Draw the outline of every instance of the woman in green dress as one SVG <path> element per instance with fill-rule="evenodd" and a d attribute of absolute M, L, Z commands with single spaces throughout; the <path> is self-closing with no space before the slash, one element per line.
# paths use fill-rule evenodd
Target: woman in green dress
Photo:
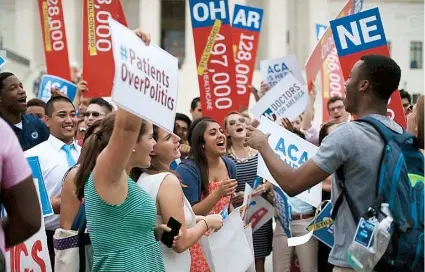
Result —
<path fill-rule="evenodd" d="M 155 142 L 152 136 L 153 132 L 152 124 L 120 108 L 116 114 L 111 137 L 103 134 L 102 124 L 100 129 L 86 144 L 93 147 L 80 157 L 80 165 L 76 178 L 76 182 L 89 176 L 84 188 L 84 197 L 88 230 L 93 248 L 93 271 L 151 271 L 159 272 L 164 271 L 164 267 L 160 247 L 155 237 L 154 231 L 156 216 L 156 207 L 153 199 L 127 176 L 132 167 L 148 168 L 151 162 L 149 154 L 153 149 Z M 140 31 L 135 32 L 148 44 L 150 39 L 148 35 Z M 97 150 L 102 150 L 99 154 Z"/>

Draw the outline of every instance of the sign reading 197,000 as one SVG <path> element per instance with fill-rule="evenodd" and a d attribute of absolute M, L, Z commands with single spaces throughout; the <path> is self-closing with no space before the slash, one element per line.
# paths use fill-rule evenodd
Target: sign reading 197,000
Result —
<path fill-rule="evenodd" d="M 240 110 L 237 101 L 236 79 L 233 54 L 232 49 L 232 36 L 228 4 L 228 0 L 190 0 L 190 7 L 196 58 L 198 79 L 200 90 L 201 103 L 204 116 L 208 116 L 221 123 L 228 112 Z"/>

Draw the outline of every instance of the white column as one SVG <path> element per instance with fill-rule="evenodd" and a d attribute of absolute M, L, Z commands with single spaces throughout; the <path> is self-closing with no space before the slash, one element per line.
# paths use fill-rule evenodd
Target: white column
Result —
<path fill-rule="evenodd" d="M 124 12 L 127 22 L 128 28 L 133 29 L 140 27 L 139 22 L 140 5 L 139 0 L 121 0 L 121 4 L 123 8 Z M 143 12 L 146 13 L 146 7 Z"/>
<path fill-rule="evenodd" d="M 38 6 L 37 1 L 15 0 L 14 23 L 8 23 L 15 26 L 15 40 L 14 47 L 8 48 L 26 58 L 32 60 L 34 53 L 34 47 L 33 45 L 34 41 L 33 37 L 38 37 L 42 40 L 42 34 L 34 32 L 36 30 L 36 26 L 34 26 L 34 17 L 38 19 L 38 25 L 40 25 L 40 21 L 38 13 Z"/>
<path fill-rule="evenodd" d="M 260 39 L 266 39 L 267 47 L 267 53 L 266 58 L 268 59 L 282 57 L 286 55 L 288 51 L 287 39 L 288 23 L 288 16 L 290 16 L 288 9 L 288 0 L 266 0 L 264 7 L 264 14 L 262 32 L 261 34 L 262 38 Z"/>
<path fill-rule="evenodd" d="M 152 42 L 155 44 L 160 45 L 161 39 L 161 0 L 139 0 L 139 25 L 145 32 L 149 32 L 152 37 Z"/>
<path fill-rule="evenodd" d="M 81 0 L 62 0 L 62 6 L 64 17 L 66 31 L 69 59 L 70 62 L 77 61 L 80 66 L 82 66 L 82 12 L 82 8 L 83 8 Z"/>
<path fill-rule="evenodd" d="M 195 53 L 193 35 L 191 20 L 190 10 L 189 1 L 186 1 L 185 18 L 185 59 L 183 65 L 189 64 L 196 63 L 195 57 Z"/>

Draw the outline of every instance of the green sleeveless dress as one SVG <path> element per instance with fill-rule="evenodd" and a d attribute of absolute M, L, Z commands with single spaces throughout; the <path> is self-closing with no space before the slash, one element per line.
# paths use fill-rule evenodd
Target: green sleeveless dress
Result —
<path fill-rule="evenodd" d="M 93 267 L 92 271 L 106 271 L 110 272 L 114 271 L 125 272 L 123 271 L 160 272 L 165 271 L 160 247 L 154 236 L 154 229 L 157 211 L 156 206 L 152 198 L 133 181 L 128 177 L 128 192 L 126 200 L 122 203 L 118 205 L 112 205 L 107 203 L 99 197 L 93 183 L 91 174 L 85 186 L 85 205 L 88 230 L 93 248 Z"/>

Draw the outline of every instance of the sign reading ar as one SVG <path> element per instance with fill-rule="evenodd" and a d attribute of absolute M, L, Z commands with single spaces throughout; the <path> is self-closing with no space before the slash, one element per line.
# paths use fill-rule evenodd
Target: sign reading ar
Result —
<path fill-rule="evenodd" d="M 374 48 L 387 45 L 385 34 L 378 8 L 374 8 L 357 14 L 334 20 L 330 22 L 331 27 L 334 34 L 335 42 L 339 57 L 341 57 Z"/>

